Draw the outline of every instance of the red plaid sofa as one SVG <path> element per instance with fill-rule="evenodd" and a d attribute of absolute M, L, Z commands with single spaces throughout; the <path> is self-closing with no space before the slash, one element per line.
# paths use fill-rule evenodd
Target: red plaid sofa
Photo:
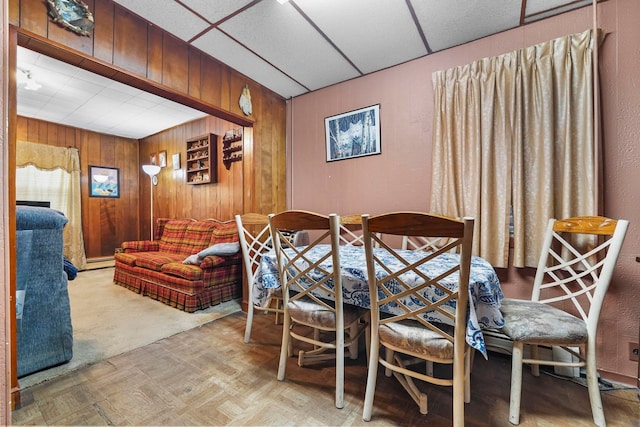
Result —
<path fill-rule="evenodd" d="M 242 268 L 242 256 L 240 251 L 232 255 L 224 256 L 211 255 L 203 258 L 198 266 L 182 263 L 186 258 L 218 243 L 239 242 L 235 221 L 222 222 L 212 219 L 203 220 L 158 218 L 154 240 L 122 242 L 121 250 L 115 254 L 114 283 L 187 312 L 194 312 L 232 299 L 241 298 Z"/>

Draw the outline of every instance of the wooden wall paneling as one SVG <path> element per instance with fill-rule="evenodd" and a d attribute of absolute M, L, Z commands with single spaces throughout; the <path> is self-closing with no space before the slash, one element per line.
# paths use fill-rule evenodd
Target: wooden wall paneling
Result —
<path fill-rule="evenodd" d="M 223 67 L 220 74 L 220 104 L 223 109 L 229 110 L 231 105 L 230 94 L 230 69 Z"/>
<path fill-rule="evenodd" d="M 163 33 L 161 29 L 155 26 L 149 26 L 148 29 L 147 64 L 147 78 L 161 83 L 163 79 Z"/>
<path fill-rule="evenodd" d="M 93 56 L 108 63 L 113 63 L 114 29 L 114 6 L 112 2 L 97 1 L 94 5 L 93 13 L 94 17 L 93 46 Z"/>
<path fill-rule="evenodd" d="M 276 206 L 281 210 L 286 209 L 286 113 L 286 105 L 272 94 L 267 96 L 270 101 L 271 126 L 274 130 L 270 141 L 272 141 L 270 154 L 275 165 L 274 172 L 272 175 L 271 198 L 269 202 L 272 206 Z"/>
<path fill-rule="evenodd" d="M 218 62 L 208 57 L 202 57 L 201 64 L 200 84 L 201 90 L 200 98 L 206 101 L 224 108 L 222 104 L 222 97 L 221 93 L 222 89 L 222 76 L 224 67 Z"/>
<path fill-rule="evenodd" d="M 120 142 L 117 149 L 116 154 L 118 158 L 125 160 L 124 162 L 119 162 L 120 167 L 121 203 L 124 207 L 116 210 L 115 215 L 117 227 L 116 229 L 117 233 L 116 247 L 119 247 L 122 242 L 126 240 L 140 240 L 139 227 L 140 221 L 138 213 L 140 187 L 142 183 L 144 173 L 140 173 L 139 145 L 137 139 L 136 141 L 125 138 L 118 138 Z"/>
<path fill-rule="evenodd" d="M 167 33 L 163 33 L 163 68 L 162 83 L 165 85 L 183 93 L 189 93 L 189 49 L 187 49 L 183 41 Z"/>
<path fill-rule="evenodd" d="M 49 18 L 48 17 L 48 10 L 45 2 L 41 0 L 20 0 L 20 27 L 30 29 L 28 30 L 43 37 L 47 37 L 48 25 Z"/>
<path fill-rule="evenodd" d="M 20 2 L 11 0 L 8 3 L 8 23 L 17 27 L 20 25 Z"/>
<path fill-rule="evenodd" d="M 189 95 L 197 98 L 201 98 L 201 65 L 202 55 L 199 50 L 190 47 L 188 57 L 188 70 L 189 74 L 188 79 L 188 85 L 189 83 L 188 91 Z"/>
<path fill-rule="evenodd" d="M 95 206 L 98 210 L 91 211 L 91 216 L 99 220 L 99 227 L 100 233 L 92 233 L 92 239 L 97 234 L 100 240 L 93 243 L 97 251 L 89 256 L 91 258 L 101 257 L 105 255 L 114 253 L 116 236 L 116 226 L 115 221 L 116 203 L 119 207 L 124 200 L 119 198 L 115 199 L 95 198 L 98 202 Z M 98 166 L 114 167 L 122 169 L 116 160 L 117 143 L 116 136 L 100 134 L 98 144 L 100 155 Z"/>
<path fill-rule="evenodd" d="M 241 163 L 242 165 L 243 177 L 243 191 L 242 212 L 244 213 L 255 212 L 267 214 L 272 212 L 261 212 L 255 208 L 255 179 L 254 152 L 253 136 L 254 128 L 250 127 L 243 127 L 243 159 Z"/>
<path fill-rule="evenodd" d="M 136 16 L 121 7 L 117 6 L 115 8 L 113 64 L 140 76 L 147 77 L 147 54 L 148 48 L 147 44 L 148 24 Z"/>
<path fill-rule="evenodd" d="M 109 166 L 102 163 L 102 150 L 107 150 L 107 147 L 101 148 L 102 143 L 106 145 L 109 143 L 108 138 L 103 138 L 98 134 L 81 130 L 78 130 L 82 144 L 82 152 L 87 160 L 87 167 L 82 169 L 83 181 L 82 195 L 84 203 L 83 204 L 83 231 L 85 246 L 86 257 L 89 259 L 102 256 L 101 251 L 102 240 L 100 212 L 101 214 L 101 198 L 93 197 L 89 196 L 91 181 L 89 174 L 89 166 Z"/>

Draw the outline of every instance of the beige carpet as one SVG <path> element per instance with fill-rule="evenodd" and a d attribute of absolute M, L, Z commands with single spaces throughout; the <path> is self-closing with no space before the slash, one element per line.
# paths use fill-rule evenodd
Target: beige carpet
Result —
<path fill-rule="evenodd" d="M 73 348 L 73 358 L 68 363 L 26 376 L 19 379 L 20 387 L 23 389 L 53 378 L 65 373 L 148 344 L 209 322 L 240 310 L 240 302 L 235 300 L 192 313 L 186 313 L 159 302 L 135 293 L 113 283 L 113 268 L 81 271 L 75 280 L 69 282 L 69 290 L 74 341 Z"/>

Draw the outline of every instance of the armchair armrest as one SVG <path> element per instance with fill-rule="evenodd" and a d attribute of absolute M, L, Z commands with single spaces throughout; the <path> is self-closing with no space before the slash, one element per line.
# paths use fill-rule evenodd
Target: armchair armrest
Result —
<path fill-rule="evenodd" d="M 125 253 L 140 252 L 150 252 L 159 250 L 159 245 L 157 241 L 143 240 L 145 241 L 133 241 L 123 242 L 121 246 Z"/>

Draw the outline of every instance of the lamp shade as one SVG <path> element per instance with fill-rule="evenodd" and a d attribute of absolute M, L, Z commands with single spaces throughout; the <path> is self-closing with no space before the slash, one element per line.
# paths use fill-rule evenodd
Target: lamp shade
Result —
<path fill-rule="evenodd" d="M 143 165 L 142 168 L 145 173 L 151 177 L 155 176 L 156 175 L 160 172 L 161 168 L 160 166 L 156 165 Z"/>

